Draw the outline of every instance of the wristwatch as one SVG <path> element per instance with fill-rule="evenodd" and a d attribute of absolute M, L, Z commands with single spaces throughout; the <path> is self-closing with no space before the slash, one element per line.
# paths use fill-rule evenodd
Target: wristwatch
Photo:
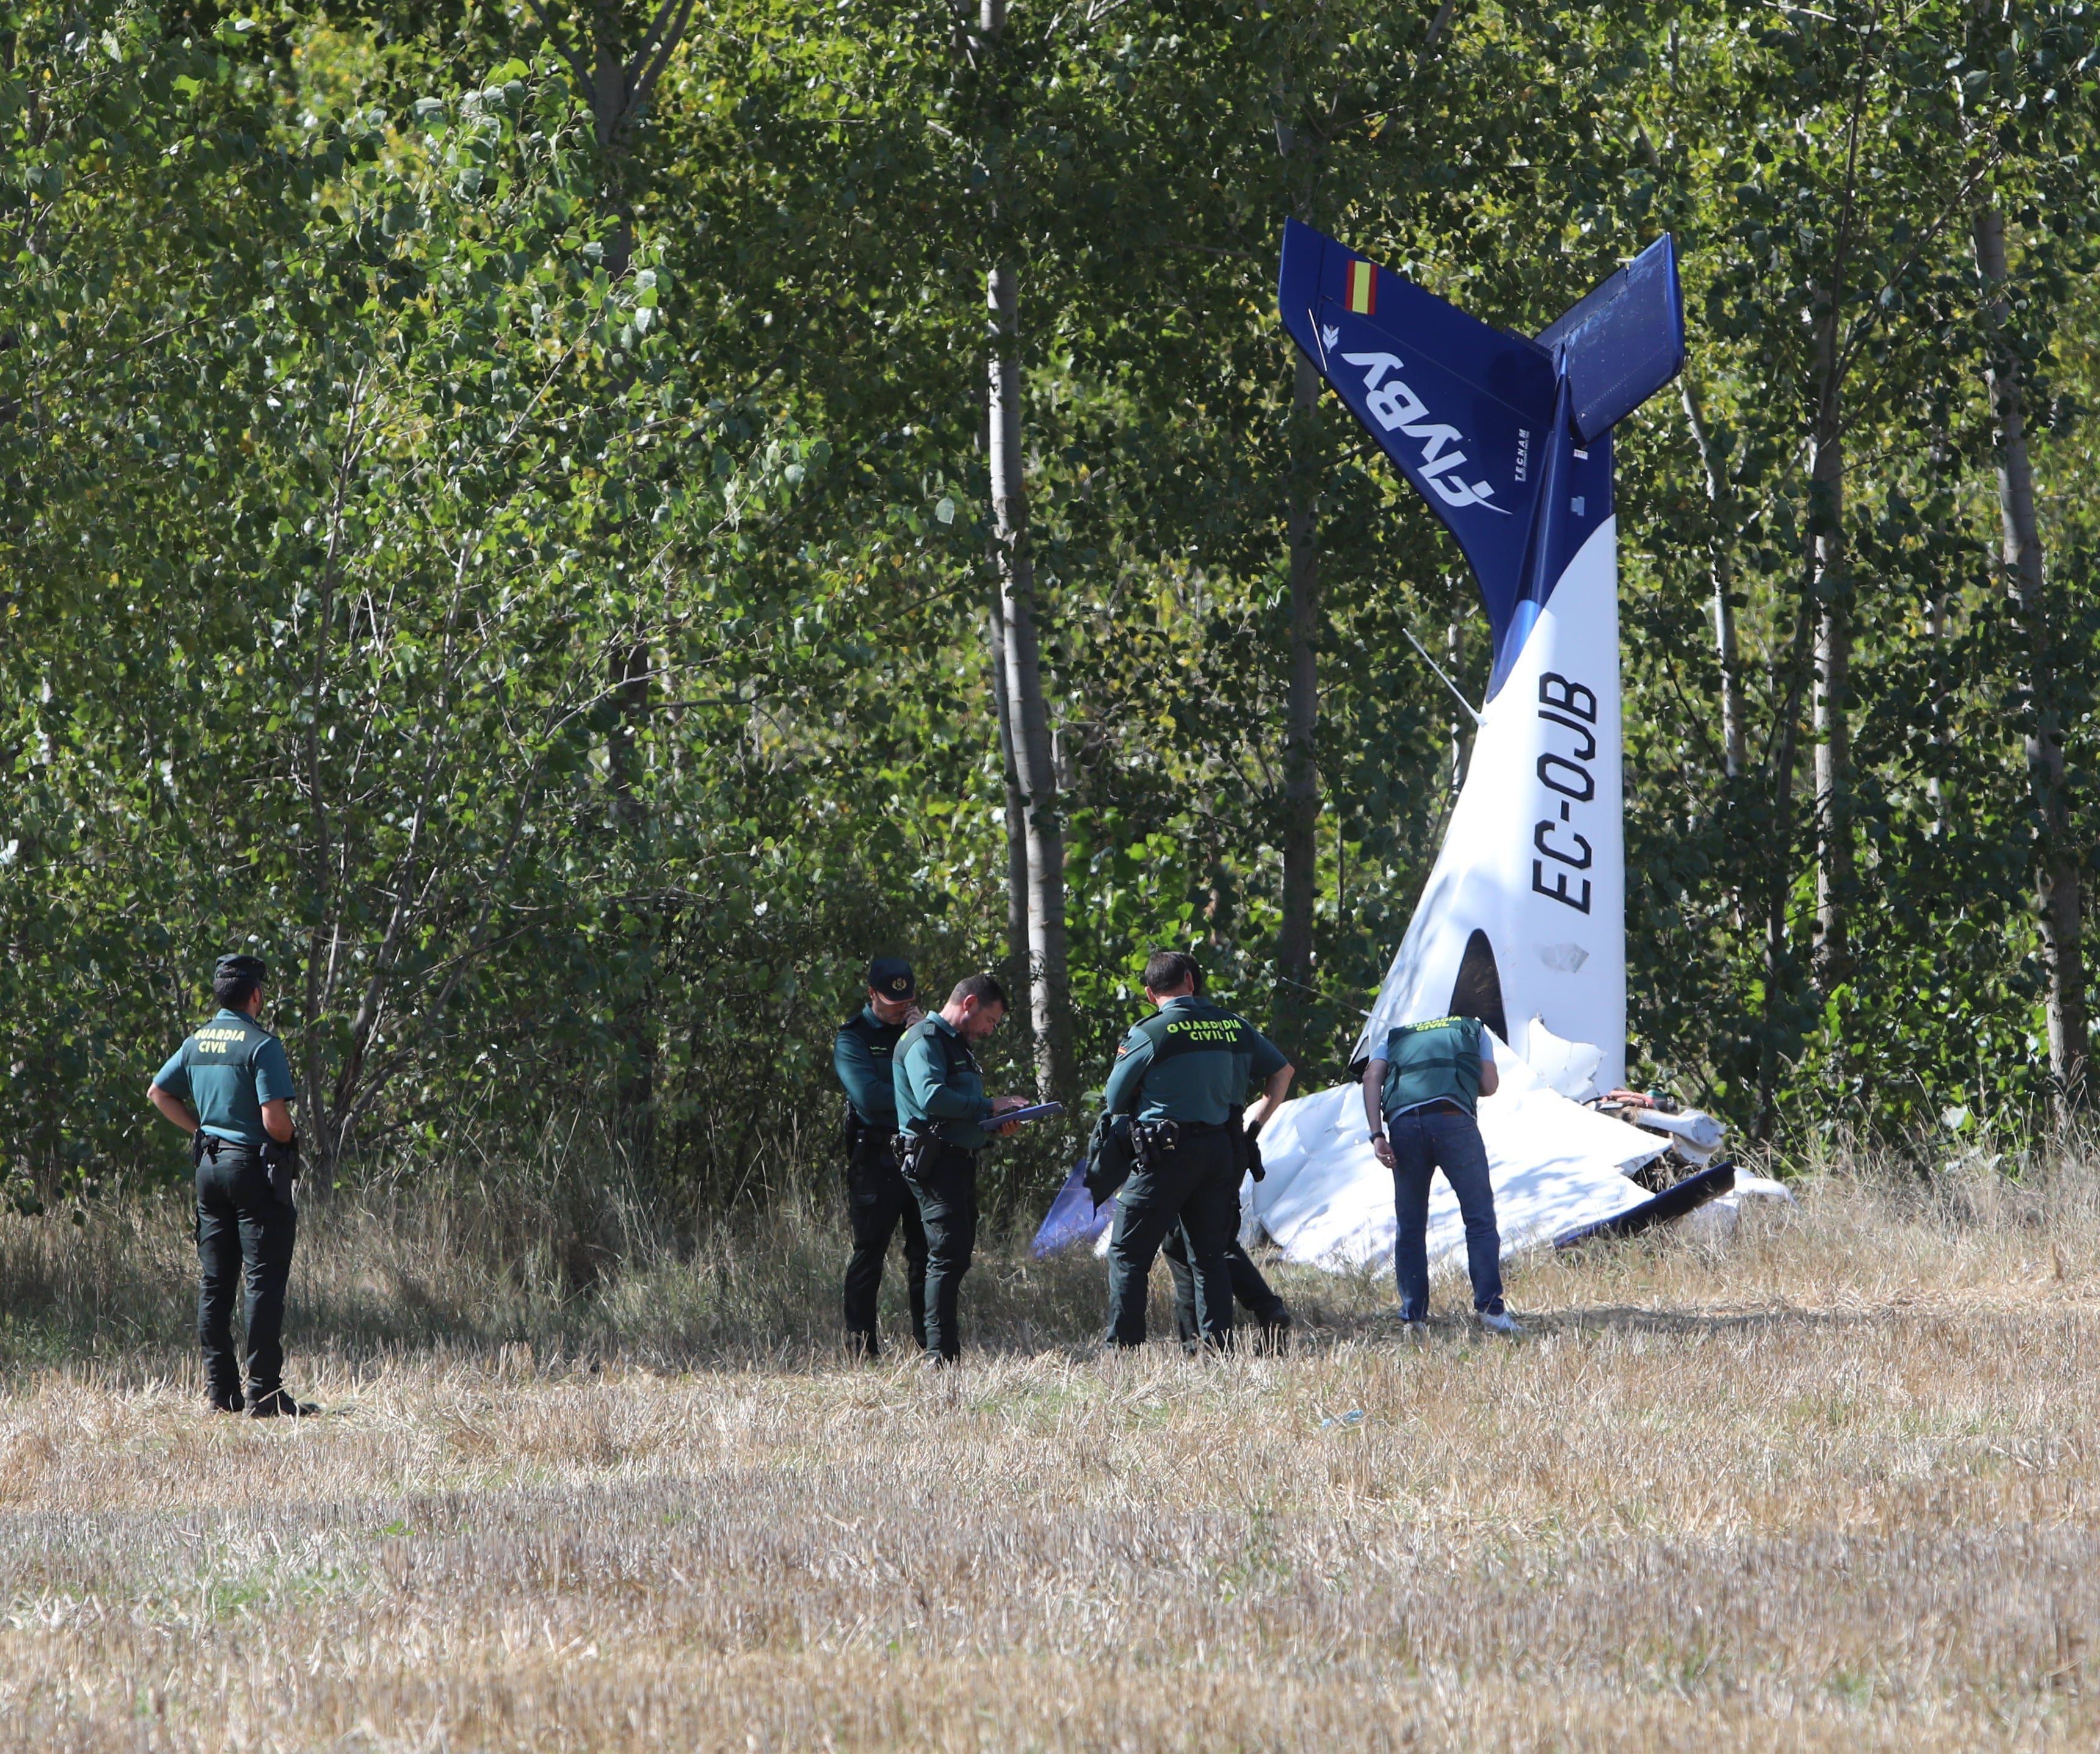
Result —
<path fill-rule="evenodd" d="M 1387 1136 L 1382 1129 L 1370 1133 L 1367 1136 L 1367 1142 L 1374 1144 Z"/>

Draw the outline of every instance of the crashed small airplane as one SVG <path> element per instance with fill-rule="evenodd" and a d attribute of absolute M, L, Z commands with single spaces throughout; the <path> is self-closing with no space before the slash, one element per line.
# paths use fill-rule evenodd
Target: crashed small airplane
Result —
<path fill-rule="evenodd" d="M 1629 1177 L 1670 1147 L 1670 1135 L 1578 1108 L 1624 1082 L 1626 1047 L 1621 699 L 1612 428 L 1676 376 L 1685 361 L 1685 331 L 1674 245 L 1666 235 L 1532 339 L 1489 326 L 1304 223 L 1286 221 L 1279 281 L 1279 312 L 1291 338 L 1454 537 L 1477 580 L 1492 633 L 1492 665 L 1474 748 L 1438 858 L 1352 1056 L 1368 1058 L 1396 1024 L 1454 1013 L 1478 1016 L 1500 1040 L 1507 1095 L 1480 1108 L 1506 1249 L 1670 1217 L 1729 1187 L 1732 1169 L 1719 1162 L 1659 1194 Z M 1246 1190 L 1253 1217 L 1290 1257 L 1336 1264 L 1369 1260 L 1392 1244 L 1391 1180 L 1370 1154 L 1354 1085 L 1285 1104 L 1264 1133 L 1268 1180 Z M 1459 1239 L 1455 1202 L 1441 1186 L 1432 1208 L 1432 1252 Z"/>
<path fill-rule="evenodd" d="M 1621 700 L 1612 429 L 1683 369 L 1686 336 L 1673 241 L 1666 235 L 1532 339 L 1489 326 L 1307 225 L 1286 220 L 1279 281 L 1280 314 L 1291 338 L 1458 541 L 1479 585 L 1492 633 L 1492 665 L 1472 754 L 1438 858 L 1352 1055 L 1365 1060 L 1396 1024 L 1455 1013 L 1479 1017 L 1495 1035 L 1502 1089 L 1479 1106 L 1504 1250 L 1646 1228 L 1720 1197 L 1732 1211 L 1735 1191 L 1784 1195 L 1778 1184 L 1732 1169 L 1711 1118 L 1631 1100 L 1590 1107 L 1625 1080 L 1626 1014 Z M 1242 1188 L 1247 1223 L 1295 1261 L 1345 1268 L 1391 1254 L 1395 1228 L 1392 1177 L 1370 1151 L 1357 1087 L 1353 1083 L 1282 1105 L 1263 1129 L 1266 1178 Z M 1076 1170 L 1038 1236 L 1039 1252 L 1105 1236 L 1109 1210 L 1094 1211 Z M 1440 1182 L 1432 1198 L 1428 1243 L 1432 1261 L 1462 1246 L 1457 1202 Z M 1692 1173 L 1678 1177 L 1657 1161 L 1667 1153 Z"/>

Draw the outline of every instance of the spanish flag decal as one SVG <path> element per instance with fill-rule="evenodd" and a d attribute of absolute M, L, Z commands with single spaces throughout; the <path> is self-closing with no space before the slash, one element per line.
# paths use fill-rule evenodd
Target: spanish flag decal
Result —
<path fill-rule="evenodd" d="M 1348 271 L 1347 307 L 1352 313 L 1369 316 L 1376 314 L 1376 269 L 1371 263 L 1359 258 L 1350 263 Z"/>

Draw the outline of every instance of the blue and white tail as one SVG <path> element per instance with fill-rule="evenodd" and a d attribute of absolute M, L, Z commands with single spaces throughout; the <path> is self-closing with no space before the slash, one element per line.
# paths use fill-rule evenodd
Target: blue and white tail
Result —
<path fill-rule="evenodd" d="M 1611 427 L 1682 369 L 1685 338 L 1674 248 L 1666 236 L 1533 340 L 1490 327 L 1307 226 L 1287 221 L 1278 289 L 1281 314 L 1294 339 L 1459 542 L 1477 581 L 1490 624 L 1493 660 L 1477 739 L 1439 857 L 1357 1045 L 1358 1059 L 1374 1050 L 1394 1024 L 1456 1011 L 1481 1017 L 1519 1054 L 1568 1093 L 1623 1081 L 1626 1015 L 1621 700 Z"/>

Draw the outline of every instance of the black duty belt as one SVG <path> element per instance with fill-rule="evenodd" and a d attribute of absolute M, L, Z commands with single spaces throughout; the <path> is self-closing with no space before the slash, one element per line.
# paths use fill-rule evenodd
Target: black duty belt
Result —
<path fill-rule="evenodd" d="M 1187 1121 L 1180 1121 L 1176 1124 L 1183 1138 L 1213 1136 L 1226 1134 L 1233 1130 L 1229 1123 L 1197 1123 Z"/>
<path fill-rule="evenodd" d="M 959 1157 L 973 1164 L 979 1154 L 977 1149 L 956 1145 L 935 1134 L 898 1133 L 889 1141 L 899 1166 L 907 1176 L 915 1175 L 933 1163 L 949 1157 Z"/>
<path fill-rule="evenodd" d="M 1440 1099 L 1434 1102 L 1411 1108 L 1394 1118 L 1403 1120 L 1424 1116 L 1467 1115 L 1468 1111 L 1449 1099 Z"/>

